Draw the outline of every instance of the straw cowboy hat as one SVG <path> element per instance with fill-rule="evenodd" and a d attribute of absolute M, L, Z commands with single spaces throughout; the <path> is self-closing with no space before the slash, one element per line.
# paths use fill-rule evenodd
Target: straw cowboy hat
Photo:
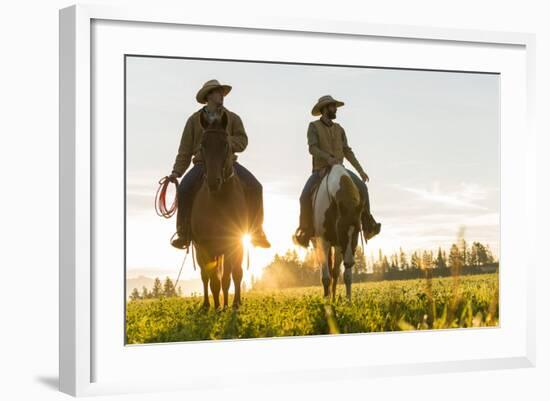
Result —
<path fill-rule="evenodd" d="M 319 98 L 318 101 L 312 109 L 311 113 L 313 114 L 311 115 L 317 116 L 321 115 L 321 111 L 322 107 L 331 103 L 335 103 L 336 107 L 340 107 L 344 105 L 344 103 L 340 101 L 336 100 L 330 95 L 326 95 Z"/>
<path fill-rule="evenodd" d="M 231 91 L 232 87 L 229 85 L 224 85 L 220 84 L 218 80 L 213 79 L 204 83 L 201 89 L 197 92 L 196 99 L 199 103 L 206 104 L 206 97 L 209 92 L 214 89 L 219 88 L 223 88 L 223 96 L 225 96 Z"/>

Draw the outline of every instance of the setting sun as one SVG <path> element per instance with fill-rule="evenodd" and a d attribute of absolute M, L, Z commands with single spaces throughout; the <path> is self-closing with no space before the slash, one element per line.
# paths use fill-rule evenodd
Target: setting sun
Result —
<path fill-rule="evenodd" d="M 242 240 L 243 245 L 245 249 L 246 250 L 250 248 L 251 242 L 251 238 L 250 234 L 247 233 L 243 235 Z"/>

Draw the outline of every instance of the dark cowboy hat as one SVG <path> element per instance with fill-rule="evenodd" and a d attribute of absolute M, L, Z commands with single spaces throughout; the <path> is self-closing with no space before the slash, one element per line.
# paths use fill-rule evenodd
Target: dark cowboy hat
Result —
<path fill-rule="evenodd" d="M 312 115 L 317 116 L 321 115 L 321 110 L 323 106 L 333 103 L 336 104 L 336 107 L 340 107 L 344 105 L 344 103 L 340 101 L 336 100 L 330 95 L 326 95 L 319 98 L 318 101 L 314 106 L 311 111 Z"/>
<path fill-rule="evenodd" d="M 223 96 L 225 96 L 231 91 L 232 87 L 229 85 L 224 85 L 220 84 L 218 80 L 213 79 L 204 83 L 201 89 L 197 92 L 196 99 L 199 103 L 206 104 L 206 97 L 209 92 L 214 89 L 219 88 L 223 88 Z"/>

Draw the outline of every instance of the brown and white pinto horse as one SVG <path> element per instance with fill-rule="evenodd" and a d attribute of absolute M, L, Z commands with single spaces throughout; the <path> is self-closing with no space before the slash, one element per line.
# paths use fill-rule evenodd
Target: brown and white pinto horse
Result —
<path fill-rule="evenodd" d="M 351 300 L 352 267 L 355 263 L 355 253 L 361 226 L 361 214 L 363 207 L 362 200 L 359 191 L 345 168 L 339 164 L 335 164 L 321 180 L 313 200 L 314 236 L 313 241 L 316 257 L 321 269 L 321 279 L 324 289 L 324 295 L 327 299 L 331 294 L 334 301 L 338 279 L 340 272 L 340 266 L 343 258 L 345 268 L 344 273 L 347 300 Z"/>
<path fill-rule="evenodd" d="M 248 217 L 243 186 L 234 171 L 231 147 L 226 129 L 228 119 L 225 114 L 209 123 L 201 112 L 201 124 L 204 129 L 201 148 L 205 172 L 203 182 L 194 199 L 191 214 L 191 232 L 197 255 L 197 260 L 201 270 L 201 276 L 204 288 L 204 308 L 210 308 L 208 288 L 210 284 L 216 310 L 220 307 L 220 286 L 223 291 L 225 308 L 228 304 L 228 293 L 232 277 L 235 290 L 233 307 L 237 309 L 241 302 L 241 293 L 243 246 L 242 238 L 248 228 Z"/>

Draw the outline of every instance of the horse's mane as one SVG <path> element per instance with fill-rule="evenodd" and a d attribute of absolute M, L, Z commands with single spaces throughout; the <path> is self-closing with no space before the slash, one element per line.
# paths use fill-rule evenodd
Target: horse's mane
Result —
<path fill-rule="evenodd" d="M 220 117 L 216 118 L 205 128 L 209 131 L 224 131 L 225 129 L 224 123 Z"/>

